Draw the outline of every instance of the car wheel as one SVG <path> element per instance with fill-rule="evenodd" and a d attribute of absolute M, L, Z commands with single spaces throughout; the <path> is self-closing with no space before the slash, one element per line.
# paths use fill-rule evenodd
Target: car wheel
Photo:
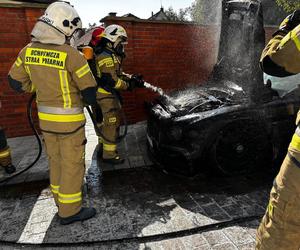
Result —
<path fill-rule="evenodd" d="M 242 121 L 240 122 L 236 122 L 229 124 L 218 133 L 209 149 L 209 163 L 221 173 L 227 175 L 235 175 L 249 173 L 260 168 L 269 167 L 272 161 L 272 147 L 267 134 L 263 126 L 251 121 Z"/>

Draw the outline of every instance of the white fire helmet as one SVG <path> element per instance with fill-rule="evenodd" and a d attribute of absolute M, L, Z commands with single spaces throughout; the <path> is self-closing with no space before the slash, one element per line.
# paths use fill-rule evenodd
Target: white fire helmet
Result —
<path fill-rule="evenodd" d="M 50 4 L 48 7 L 45 11 L 44 15 L 39 18 L 38 20 L 43 22 L 53 27 L 63 34 L 68 37 L 72 36 L 75 31 L 82 28 L 82 23 L 80 18 L 76 10 L 69 4 L 65 2 L 60 1 Z"/>
<path fill-rule="evenodd" d="M 120 40 L 126 41 L 127 39 L 127 34 L 125 30 L 122 26 L 113 24 L 106 27 L 103 34 L 103 37 L 107 39 L 113 43 L 114 43 L 118 40 L 122 41 Z"/>

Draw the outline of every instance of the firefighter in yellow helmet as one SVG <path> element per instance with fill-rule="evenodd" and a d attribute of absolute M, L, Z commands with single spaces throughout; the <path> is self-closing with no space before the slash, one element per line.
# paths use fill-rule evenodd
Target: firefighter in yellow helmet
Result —
<path fill-rule="evenodd" d="M 32 31 L 32 42 L 22 49 L 11 69 L 8 76 L 10 85 L 15 90 L 21 92 L 29 92 L 36 91 L 39 123 L 43 135 L 50 168 L 50 180 L 51 188 L 58 210 L 59 221 L 63 225 L 85 220 L 94 216 L 96 212 L 95 208 L 82 207 L 82 188 L 85 169 L 85 147 L 86 141 L 84 128 L 85 124 L 85 117 L 83 111 L 83 102 L 92 105 L 96 103 L 96 82 L 84 57 L 74 48 L 69 45 L 69 41 L 73 34 L 82 27 L 81 19 L 74 8 L 66 2 L 54 2 L 48 6 L 43 16 L 40 17 Z"/>
<path fill-rule="evenodd" d="M 289 146 L 287 155 L 275 180 L 270 194 L 270 198 L 266 213 L 263 218 L 257 231 L 256 250 L 296 250 L 300 249 L 300 161 L 300 112 L 298 112 L 296 123 L 297 127 Z M 282 77 L 300 73 L 300 10 L 298 10 L 286 18 L 280 26 L 279 30 L 275 33 L 263 51 L 261 59 L 261 67 L 265 73 L 275 76 Z"/>
<path fill-rule="evenodd" d="M 4 130 L 3 130 L 0 125 L 0 167 L 4 169 L 7 174 L 11 174 L 15 172 L 16 169 L 14 165 L 12 165 L 12 162 L 10 149 L 7 143 L 7 142 Z"/>
<path fill-rule="evenodd" d="M 102 158 L 103 162 L 114 164 L 119 164 L 125 162 L 119 155 L 117 149 L 117 139 L 119 135 L 120 117 L 121 103 L 122 103 L 119 90 L 131 90 L 135 88 L 144 88 L 144 82 L 141 75 L 129 75 L 122 72 L 121 65 L 125 55 L 124 46 L 127 42 L 127 34 L 124 28 L 119 25 L 110 25 L 104 29 L 101 40 L 98 45 L 95 47 L 97 75 L 98 82 L 97 100 L 98 104 L 101 108 L 103 119 L 99 121 L 98 126 L 101 131 L 101 134 L 99 138 L 100 150 L 103 149 Z"/>

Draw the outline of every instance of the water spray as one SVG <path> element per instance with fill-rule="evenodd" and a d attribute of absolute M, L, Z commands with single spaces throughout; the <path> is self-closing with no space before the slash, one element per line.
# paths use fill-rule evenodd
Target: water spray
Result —
<path fill-rule="evenodd" d="M 155 86 L 147 82 L 144 82 L 144 87 L 153 91 L 154 92 L 158 93 L 160 95 L 169 100 L 171 98 L 166 94 L 164 93 L 163 89 Z"/>

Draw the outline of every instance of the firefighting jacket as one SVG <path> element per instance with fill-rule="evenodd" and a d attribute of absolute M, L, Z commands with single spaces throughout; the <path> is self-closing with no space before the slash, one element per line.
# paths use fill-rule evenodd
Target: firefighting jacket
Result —
<path fill-rule="evenodd" d="M 121 60 L 112 52 L 108 50 L 103 50 L 100 54 L 96 56 L 96 60 L 97 74 L 98 79 L 102 79 L 104 80 L 98 82 L 98 92 L 104 94 L 111 94 L 112 90 L 125 90 L 128 88 L 128 84 L 124 79 L 125 76 L 123 75 L 121 67 Z M 103 77 L 103 74 L 106 74 L 110 76 L 109 78 L 105 77 Z"/>
<path fill-rule="evenodd" d="M 274 36 L 269 42 L 263 51 L 260 61 L 261 68 L 267 74 L 275 76 L 282 77 L 295 74 L 300 73 L 300 24 L 296 28 L 291 31 L 286 35 L 280 33 Z"/>
<path fill-rule="evenodd" d="M 279 34 L 273 37 L 269 42 L 263 51 L 261 56 L 260 63 L 262 70 L 266 73 L 275 76 L 283 77 L 295 74 L 300 73 L 300 25 L 299 25 L 287 34 L 288 35 Z M 296 121 L 296 125 L 300 125 L 300 110 L 298 113 Z M 300 146 L 300 140 L 299 143 Z"/>
<path fill-rule="evenodd" d="M 40 127 L 42 131 L 62 133 L 74 132 L 85 124 L 85 117 L 83 111 L 83 103 L 81 93 L 88 89 L 95 88 L 96 84 L 95 80 L 85 59 L 76 49 L 66 44 L 62 45 L 44 44 L 38 42 L 34 42 L 29 44 L 21 50 L 15 62 L 9 72 L 9 77 L 21 83 L 22 90 L 26 92 L 32 92 L 36 91 L 37 100 L 38 115 L 40 123 Z"/>

